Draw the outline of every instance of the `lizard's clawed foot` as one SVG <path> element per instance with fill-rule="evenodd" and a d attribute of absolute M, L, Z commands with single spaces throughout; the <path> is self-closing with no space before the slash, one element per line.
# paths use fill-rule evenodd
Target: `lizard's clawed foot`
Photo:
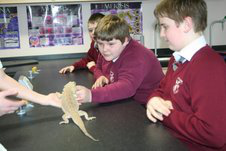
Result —
<path fill-rule="evenodd" d="M 92 120 L 97 118 L 95 117 L 87 117 L 89 116 L 85 117 L 87 121 L 88 120 Z"/>
<path fill-rule="evenodd" d="M 84 116 L 86 120 L 92 120 L 96 118 L 97 117 L 89 117 L 87 113 L 84 111 L 80 110 L 78 111 L 80 116 Z"/>
<path fill-rule="evenodd" d="M 62 121 L 58 123 L 61 125 L 62 124 L 66 124 L 70 123 L 66 121 Z"/>

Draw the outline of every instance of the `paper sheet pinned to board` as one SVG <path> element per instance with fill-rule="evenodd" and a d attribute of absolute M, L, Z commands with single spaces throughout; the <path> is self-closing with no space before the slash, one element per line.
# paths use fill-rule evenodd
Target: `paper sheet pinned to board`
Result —
<path fill-rule="evenodd" d="M 7 150 L 0 142 L 0 151 L 7 151 Z"/>

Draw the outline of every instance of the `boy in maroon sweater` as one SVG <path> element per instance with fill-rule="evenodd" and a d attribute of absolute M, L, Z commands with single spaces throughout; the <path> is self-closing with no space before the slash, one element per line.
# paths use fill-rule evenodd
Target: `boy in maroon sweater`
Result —
<path fill-rule="evenodd" d="M 98 59 L 97 63 L 97 67 L 94 75 L 97 80 L 95 82 L 92 90 L 86 88 L 82 86 L 77 86 L 77 97 L 80 102 L 94 102 L 98 103 L 115 101 L 127 98 L 132 97 L 137 101 L 143 104 L 146 103 L 148 96 L 154 89 L 158 87 L 160 80 L 164 77 L 161 67 L 160 63 L 152 52 L 136 41 L 131 38 L 129 32 L 129 26 L 126 21 L 114 15 L 110 15 L 103 17 L 95 30 L 94 36 L 101 54 Z"/>
<path fill-rule="evenodd" d="M 171 50 L 175 51 L 169 63 L 167 72 L 165 77 L 161 82 L 159 88 L 152 93 L 147 104 L 147 117 L 153 122 L 159 120 L 173 132 L 177 137 L 185 142 L 191 150 L 197 151 L 220 150 L 225 151 L 226 149 L 226 97 L 226 65 L 222 57 L 216 53 L 213 49 L 209 47 L 206 43 L 203 33 L 207 25 L 207 7 L 204 0 L 163 0 L 156 6 L 154 13 L 160 25 L 160 36 L 166 40 Z"/>
<path fill-rule="evenodd" d="M 72 65 L 63 68 L 58 72 L 61 73 L 72 72 L 77 69 L 86 68 L 88 68 L 93 74 L 95 67 L 96 63 L 99 53 L 99 51 L 95 48 L 94 35 L 94 31 L 98 23 L 104 16 L 104 15 L 100 13 L 96 13 L 91 15 L 88 21 L 88 27 L 89 35 L 92 41 L 86 57 L 84 58 L 83 58 L 77 62 L 76 62 Z"/>

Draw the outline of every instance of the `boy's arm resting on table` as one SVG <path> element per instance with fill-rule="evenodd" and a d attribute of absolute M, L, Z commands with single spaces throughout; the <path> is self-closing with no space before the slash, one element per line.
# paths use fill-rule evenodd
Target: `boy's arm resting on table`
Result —
<path fill-rule="evenodd" d="M 91 60 L 86 57 L 84 58 L 83 58 L 71 65 L 73 65 L 76 71 L 77 68 L 78 69 L 83 68 L 87 68 L 87 63 Z"/>
<path fill-rule="evenodd" d="M 61 102 L 56 95 L 52 93 L 47 95 L 43 95 L 31 90 L 26 88 L 20 84 L 18 82 L 7 75 L 5 73 L 1 68 L 0 70 L 0 82 L 1 82 L 0 86 L 0 90 L 4 90 L 13 89 L 18 92 L 17 97 L 21 98 L 25 100 L 31 101 L 35 103 L 38 103 L 42 105 L 49 105 L 59 107 L 61 106 Z"/>
<path fill-rule="evenodd" d="M 94 73 L 96 69 L 96 65 L 95 65 L 90 68 L 89 69 L 90 72 Z"/>
<path fill-rule="evenodd" d="M 128 98 L 134 95 L 135 94 L 137 89 L 140 85 L 144 78 L 145 73 L 148 72 L 144 69 L 146 68 L 140 68 L 140 65 L 145 63 L 141 63 L 138 61 L 134 61 L 132 66 L 134 67 L 132 68 L 127 67 L 132 65 L 130 64 L 125 64 L 119 69 L 118 74 L 118 80 L 103 87 L 99 87 L 91 90 L 92 92 L 92 102 L 100 102 L 98 103 L 105 102 L 109 102 L 123 99 Z"/>
<path fill-rule="evenodd" d="M 163 121 L 164 117 L 162 116 L 169 116 L 170 113 L 173 108 L 171 101 L 162 99 L 161 97 L 153 97 L 148 101 L 147 106 L 147 111 L 146 113 L 148 118 L 153 122 L 157 122 L 157 120 Z"/>
<path fill-rule="evenodd" d="M 91 61 L 86 64 L 88 65 L 86 65 L 89 70 L 93 73 L 94 73 L 96 67 L 96 63 L 93 61 Z"/>
<path fill-rule="evenodd" d="M 77 62 L 76 62 L 72 65 L 64 67 L 65 68 L 60 69 L 59 73 L 63 73 L 70 72 L 70 73 L 77 69 L 86 68 L 87 68 L 92 72 L 94 72 L 95 68 L 95 62 L 93 61 L 89 61 L 91 60 L 87 58 L 83 58 L 81 59 Z"/>
<path fill-rule="evenodd" d="M 92 63 L 94 62 L 95 64 L 95 60 L 94 60 L 91 58 L 87 56 L 87 57 L 81 59 L 77 62 L 76 62 L 73 64 L 71 65 L 74 66 L 74 70 L 83 68 L 87 68 L 92 72 L 94 72 L 95 68 L 91 68 L 96 66 L 94 65 L 93 67 Z M 90 63 L 90 66 L 87 65 Z"/>
<path fill-rule="evenodd" d="M 77 62 L 76 61 L 73 65 L 75 68 L 75 70 L 81 68 L 87 68 L 87 65 L 88 63 L 93 61 L 95 63 L 97 59 L 97 58 L 94 57 L 96 56 L 98 52 L 97 51 L 94 47 L 93 45 L 94 45 L 93 41 L 90 45 L 90 48 L 87 53 L 86 57 L 85 57 L 81 59 Z M 91 70 L 90 70 L 91 72 L 93 71 Z"/>
<path fill-rule="evenodd" d="M 133 85 L 131 81 L 123 78 L 122 79 L 118 81 L 108 85 L 106 85 L 103 87 L 98 87 L 94 89 L 91 90 L 83 86 L 77 86 L 76 89 L 76 93 L 77 99 L 80 103 L 93 102 L 100 103 L 116 101 L 121 99 L 128 98 L 134 95 L 135 94 L 135 90 Z M 139 81 L 138 79 L 137 81 Z"/>
<path fill-rule="evenodd" d="M 148 118 L 153 122 L 157 122 L 157 120 L 163 121 L 162 120 L 166 117 L 164 116 L 169 116 L 170 113 L 173 108 L 172 104 L 170 100 L 166 100 L 166 98 L 164 94 L 164 92 L 166 92 L 164 88 L 165 88 L 165 84 L 168 80 L 169 78 L 168 74 L 170 69 L 169 66 L 166 75 L 161 81 L 158 88 L 156 88 L 154 92 L 149 97 L 148 101 L 146 105 L 147 109 L 146 113 Z M 168 65 L 170 66 L 173 61 L 173 60 L 172 56 L 171 58 Z"/>

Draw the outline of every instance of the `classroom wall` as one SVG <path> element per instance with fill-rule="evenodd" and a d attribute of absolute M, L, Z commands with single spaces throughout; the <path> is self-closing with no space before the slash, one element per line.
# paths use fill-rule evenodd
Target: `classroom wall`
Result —
<path fill-rule="evenodd" d="M 74 4 L 82 4 L 83 27 L 84 35 L 84 45 L 70 46 L 59 46 L 39 48 L 30 48 L 28 41 L 28 34 L 26 12 L 26 5 L 22 4 L 18 5 L 19 28 L 20 33 L 21 49 L 14 49 L 0 50 L 0 58 L 2 58 L 28 56 L 52 55 L 59 54 L 83 53 L 87 51 L 90 45 L 90 41 L 87 29 L 87 23 L 86 25 L 88 19 L 91 14 L 90 9 L 90 2 L 77 2 Z M 147 0 L 142 2 L 143 22 L 144 40 L 144 44 L 147 48 L 154 49 L 154 29 L 155 19 L 153 13 L 155 7 L 159 0 Z M 208 26 L 204 34 L 208 43 L 209 43 L 209 28 L 212 21 L 224 19 L 222 18 L 226 15 L 226 0 L 206 0 L 208 7 Z M 214 25 L 212 29 L 212 45 L 226 45 L 226 21 L 224 24 L 224 30 L 222 30 L 222 25 L 218 24 Z M 167 45 L 161 40 L 157 33 L 157 48 L 167 48 Z M 2 5 L 5 6 L 16 6 L 14 5 Z"/>

